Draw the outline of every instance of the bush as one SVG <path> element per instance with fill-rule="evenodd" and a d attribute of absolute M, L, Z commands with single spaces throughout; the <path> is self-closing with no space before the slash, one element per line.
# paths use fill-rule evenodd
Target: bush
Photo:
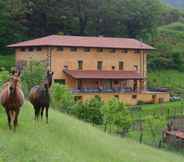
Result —
<path fill-rule="evenodd" d="M 102 108 L 103 103 L 99 97 L 95 97 L 90 100 L 85 102 L 86 103 L 78 102 L 73 106 L 73 114 L 78 117 L 78 118 L 91 123 L 94 124 L 98 125 L 103 123 L 103 116 L 101 110 L 101 106 Z"/>
<path fill-rule="evenodd" d="M 130 114 L 128 111 L 128 110 L 124 103 L 120 102 L 118 99 L 114 98 L 113 99 L 103 105 L 102 110 L 104 118 L 105 132 L 108 127 L 109 127 L 111 133 L 111 128 L 114 124 L 118 129 L 118 132 L 122 132 L 120 133 L 124 134 L 129 131 L 128 130 L 130 127 L 132 122 Z"/>
<path fill-rule="evenodd" d="M 51 91 L 52 107 L 57 109 L 65 113 L 69 113 L 70 114 L 72 110 L 72 106 L 74 105 L 74 97 L 68 88 L 64 85 L 58 84 L 60 83 L 57 83 L 53 84 Z"/>
<path fill-rule="evenodd" d="M 42 82 L 45 78 L 46 70 L 44 69 L 46 69 L 45 65 L 38 62 L 33 61 L 29 63 L 24 69 L 22 74 L 23 90 L 26 96 L 27 96 L 30 90 L 33 86 L 41 84 Z"/>

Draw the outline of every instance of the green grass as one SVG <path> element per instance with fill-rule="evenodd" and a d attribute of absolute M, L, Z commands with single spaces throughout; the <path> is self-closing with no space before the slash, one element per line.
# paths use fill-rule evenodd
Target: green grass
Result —
<path fill-rule="evenodd" d="M 180 155 L 160 150 L 155 149 L 148 146 L 138 144 L 137 142 L 128 139 L 124 139 L 106 134 L 98 129 L 91 126 L 78 120 L 68 116 L 52 110 L 50 110 L 50 117 L 48 126 L 43 120 L 38 123 L 35 123 L 33 119 L 33 112 L 31 107 L 27 102 L 22 110 L 20 115 L 19 126 L 16 133 L 9 131 L 7 125 L 6 117 L 3 111 L 0 114 L 0 158 L 2 162 L 176 162 L 184 162 L 184 157 Z"/>
<path fill-rule="evenodd" d="M 142 125 L 143 129 L 142 131 L 143 135 L 142 142 L 149 145 L 153 146 L 158 147 L 159 145 L 160 140 L 162 140 L 162 130 L 166 128 L 167 124 L 172 117 L 184 115 L 184 101 L 178 101 L 176 102 L 171 102 L 159 104 L 140 105 L 138 106 L 142 108 L 140 109 L 132 109 L 135 111 L 130 111 L 131 113 L 132 118 L 134 121 L 135 124 L 136 122 L 139 126 L 140 121 L 142 121 Z M 128 137 L 137 141 L 139 141 L 141 132 L 140 133 L 140 129 L 135 129 L 134 127 L 130 127 L 128 134 Z M 163 144 L 163 148 L 164 147 L 170 150 L 172 150 L 176 148 Z"/>
<path fill-rule="evenodd" d="M 174 70 L 159 70 L 161 71 L 157 71 L 149 72 L 148 79 L 148 83 L 149 87 L 156 88 L 161 87 L 165 87 L 170 89 L 172 94 L 175 95 L 179 95 L 184 97 L 184 73 Z"/>

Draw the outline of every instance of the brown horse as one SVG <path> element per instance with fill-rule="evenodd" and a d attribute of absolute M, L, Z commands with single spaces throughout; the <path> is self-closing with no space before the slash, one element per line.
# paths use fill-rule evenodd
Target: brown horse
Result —
<path fill-rule="evenodd" d="M 41 119 L 43 118 L 43 114 L 45 109 L 46 121 L 48 124 L 48 111 L 50 103 L 50 99 L 49 88 L 51 87 L 52 83 L 53 72 L 47 71 L 47 76 L 46 78 L 41 85 L 34 86 L 31 90 L 29 95 L 29 99 L 32 104 L 34 108 L 35 114 L 35 120 L 39 120 L 38 119 L 40 115 L 41 112 Z"/>
<path fill-rule="evenodd" d="M 11 129 L 13 123 L 14 129 L 15 131 L 18 124 L 18 117 L 20 109 L 24 102 L 24 95 L 21 89 L 20 80 L 20 72 L 14 71 L 13 71 L 11 76 L 9 80 L 3 85 L 2 90 L 0 94 L 0 102 L 5 109 L 7 114 L 9 129 Z"/>

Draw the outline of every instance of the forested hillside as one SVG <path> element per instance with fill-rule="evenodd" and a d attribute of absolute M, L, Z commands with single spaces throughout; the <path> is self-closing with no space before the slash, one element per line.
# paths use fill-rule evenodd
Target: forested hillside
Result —
<path fill-rule="evenodd" d="M 0 0 L 0 55 L 6 55 L 9 53 L 13 53 L 13 51 L 7 49 L 6 45 L 15 42 L 52 34 L 69 35 L 98 36 L 125 37 L 136 38 L 149 44 L 157 48 L 150 56 L 149 63 L 149 70 L 154 70 L 159 68 L 166 69 L 174 69 L 183 71 L 183 66 L 184 62 L 183 55 L 184 47 L 182 43 L 184 32 L 183 27 L 184 17 L 184 13 L 182 10 L 178 10 L 163 3 L 159 0 L 90 0 L 62 0 L 58 1 L 56 0 L 50 1 L 36 0 Z M 1 67 L 7 64 L 2 62 Z"/>

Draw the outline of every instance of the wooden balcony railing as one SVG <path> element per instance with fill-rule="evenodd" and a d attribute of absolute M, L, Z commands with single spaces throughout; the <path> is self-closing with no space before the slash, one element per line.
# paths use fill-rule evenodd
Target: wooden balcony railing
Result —
<path fill-rule="evenodd" d="M 104 89 L 96 88 L 87 88 L 73 89 L 72 90 L 73 93 L 125 93 L 136 92 L 138 91 L 133 91 L 133 89 L 129 87 L 125 88 L 102 88 Z"/>

